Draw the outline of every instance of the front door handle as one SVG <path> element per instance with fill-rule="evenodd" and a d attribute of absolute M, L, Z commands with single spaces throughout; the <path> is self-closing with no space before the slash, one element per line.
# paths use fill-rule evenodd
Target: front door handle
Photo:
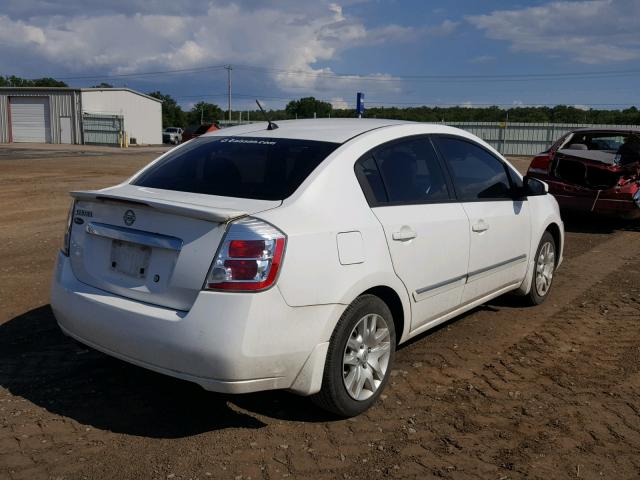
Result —
<path fill-rule="evenodd" d="M 400 231 L 394 232 L 393 232 L 392 236 L 393 240 L 398 241 L 408 241 L 413 239 L 417 237 L 417 233 L 413 230 L 407 227 L 403 227 Z"/>
<path fill-rule="evenodd" d="M 472 225 L 472 231 L 475 232 L 480 233 L 488 230 L 490 225 L 483 220 L 479 220 L 478 222 Z"/>

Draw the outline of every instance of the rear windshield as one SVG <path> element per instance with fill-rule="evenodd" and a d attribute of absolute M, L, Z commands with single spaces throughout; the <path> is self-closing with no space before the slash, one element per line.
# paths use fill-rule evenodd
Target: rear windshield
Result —
<path fill-rule="evenodd" d="M 267 200 L 282 200 L 291 195 L 307 177 L 340 144 L 325 142 L 273 138 L 227 137 L 200 137 L 171 153 L 134 180 L 134 185 L 152 188 L 222 196 Z"/>

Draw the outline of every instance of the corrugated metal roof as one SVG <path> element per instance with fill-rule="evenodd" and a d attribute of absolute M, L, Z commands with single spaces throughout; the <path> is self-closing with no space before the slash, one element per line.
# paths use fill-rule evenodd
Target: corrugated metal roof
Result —
<path fill-rule="evenodd" d="M 81 88 L 80 91 L 85 92 L 108 91 L 126 91 L 146 98 L 162 103 L 162 100 L 156 98 L 146 94 L 124 87 L 115 87 L 111 88 Z"/>
<path fill-rule="evenodd" d="M 125 91 L 162 103 L 162 100 L 156 98 L 140 92 L 124 87 L 102 88 L 84 88 L 62 87 L 0 87 L 0 93 L 7 92 L 18 92 L 22 91 L 29 92 L 49 92 L 53 93 L 68 92 L 83 92 L 106 91 Z"/>

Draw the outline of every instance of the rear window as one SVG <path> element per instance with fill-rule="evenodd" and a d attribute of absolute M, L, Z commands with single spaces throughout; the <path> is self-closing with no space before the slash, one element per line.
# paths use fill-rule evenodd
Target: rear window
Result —
<path fill-rule="evenodd" d="M 336 143 L 274 138 L 225 137 L 202 137 L 194 140 L 167 156 L 138 177 L 132 184 L 145 187 L 212 195 L 267 200 L 281 200 L 290 196 L 320 163 L 340 145 Z"/>

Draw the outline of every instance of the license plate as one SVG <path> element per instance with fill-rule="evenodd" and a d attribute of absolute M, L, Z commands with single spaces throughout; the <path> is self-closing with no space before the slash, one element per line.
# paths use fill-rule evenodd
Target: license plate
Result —
<path fill-rule="evenodd" d="M 117 240 L 113 240 L 111 248 L 110 268 L 114 271 L 128 276 L 141 279 L 145 278 L 147 273 L 151 251 L 150 247 L 124 241 Z"/>

